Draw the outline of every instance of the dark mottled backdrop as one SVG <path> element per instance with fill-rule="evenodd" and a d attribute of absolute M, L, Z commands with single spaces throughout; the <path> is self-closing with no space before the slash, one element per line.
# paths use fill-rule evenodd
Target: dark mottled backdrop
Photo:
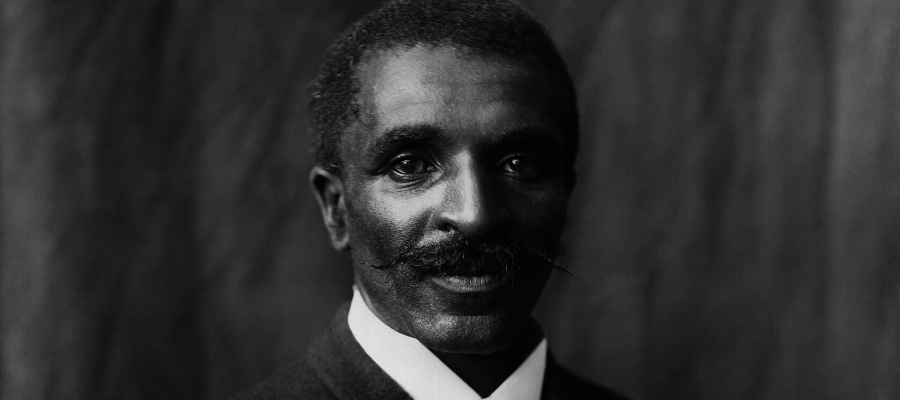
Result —
<path fill-rule="evenodd" d="M 579 183 L 571 208 L 565 259 L 579 279 L 555 278 L 539 308 L 558 358 L 582 374 L 642 399 L 900 399 L 900 3 L 892 0 L 812 0 L 532 1 L 526 3 L 549 28 L 569 61 L 582 101 L 584 134 Z M 0 395 L 4 399 L 220 399 L 296 358 L 350 292 L 348 262 L 330 250 L 305 179 L 312 160 L 307 151 L 304 92 L 327 43 L 348 23 L 372 7 L 372 1 L 106 0 L 87 2 L 8 0 L 0 3 L 0 255 L 2 265 Z"/>

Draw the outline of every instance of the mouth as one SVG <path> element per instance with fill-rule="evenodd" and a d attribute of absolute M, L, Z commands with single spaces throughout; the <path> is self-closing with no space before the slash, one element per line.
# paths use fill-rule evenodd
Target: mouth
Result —
<path fill-rule="evenodd" d="M 435 283 L 439 286 L 454 292 L 461 293 L 485 293 L 497 290 L 503 285 L 504 281 L 503 276 L 496 274 L 474 275 L 451 275 L 439 275 L 432 278 Z"/>

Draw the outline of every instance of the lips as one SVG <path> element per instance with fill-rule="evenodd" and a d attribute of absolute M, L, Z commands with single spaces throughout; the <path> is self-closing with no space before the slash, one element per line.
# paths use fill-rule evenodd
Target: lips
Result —
<path fill-rule="evenodd" d="M 437 285 L 454 292 L 463 293 L 482 293 L 494 291 L 500 288 L 504 282 L 502 275 L 492 274 L 486 275 L 439 275 L 432 278 Z"/>

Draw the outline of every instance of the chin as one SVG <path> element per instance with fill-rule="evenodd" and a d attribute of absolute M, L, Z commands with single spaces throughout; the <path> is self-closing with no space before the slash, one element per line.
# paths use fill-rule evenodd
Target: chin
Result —
<path fill-rule="evenodd" d="M 414 336 L 427 347 L 432 350 L 450 353 L 487 354 L 503 350 L 514 344 L 524 331 L 528 318 L 518 318 L 500 317 L 491 315 L 473 316 L 463 316 L 445 315 L 435 318 L 429 318 L 414 329 Z"/>

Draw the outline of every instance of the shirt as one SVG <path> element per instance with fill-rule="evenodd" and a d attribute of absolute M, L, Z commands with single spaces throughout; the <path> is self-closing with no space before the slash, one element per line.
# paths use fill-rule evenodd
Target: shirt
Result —
<path fill-rule="evenodd" d="M 416 339 L 397 332 L 381 321 L 368 307 L 355 286 L 348 316 L 348 325 L 354 337 L 369 357 L 394 380 L 415 400 L 435 400 L 442 399 L 465 400 L 478 400 L 483 399 L 426 347 Z M 486 399 L 493 400 L 540 400 L 547 357 L 547 340 L 543 339 L 517 369 Z"/>

